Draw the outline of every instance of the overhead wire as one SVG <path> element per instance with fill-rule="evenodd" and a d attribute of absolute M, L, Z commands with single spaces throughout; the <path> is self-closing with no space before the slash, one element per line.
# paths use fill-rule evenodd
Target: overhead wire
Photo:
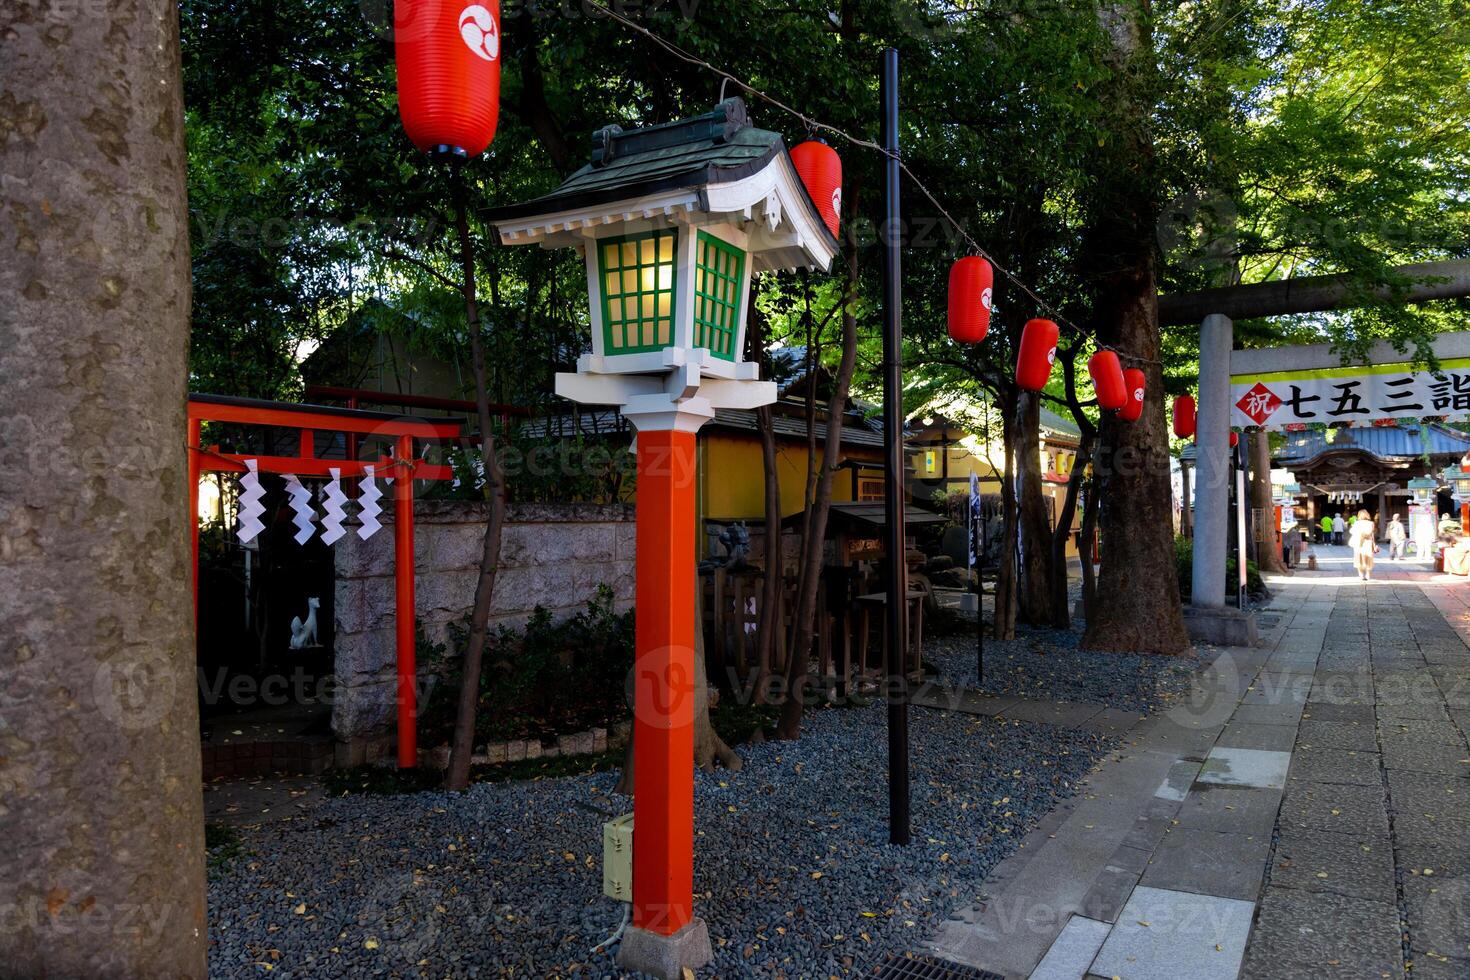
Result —
<path fill-rule="evenodd" d="M 645 37 L 673 56 L 689 64 L 706 70 L 720 77 L 722 99 L 726 84 L 733 83 L 744 91 L 798 119 L 810 133 L 824 132 L 840 138 L 855 147 L 873 151 L 895 160 L 901 170 L 973 253 L 984 259 L 1008 282 L 1027 296 L 1041 312 L 1047 313 L 1052 320 L 1081 338 L 1091 338 L 1100 350 L 1111 350 L 1124 360 L 1162 366 L 1161 361 L 1131 354 L 1104 343 L 1072 322 L 1029 284 L 1001 263 L 970 234 L 914 172 L 900 154 L 892 152 L 875 141 L 853 135 L 840 128 L 806 114 L 733 74 L 684 49 L 598 0 L 587 0 L 588 4 L 613 20 Z"/>

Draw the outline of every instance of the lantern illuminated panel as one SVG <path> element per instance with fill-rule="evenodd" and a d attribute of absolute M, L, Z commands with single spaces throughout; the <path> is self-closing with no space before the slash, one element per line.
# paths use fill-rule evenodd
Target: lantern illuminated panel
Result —
<path fill-rule="evenodd" d="M 1414 501 L 1422 506 L 1430 504 L 1439 488 L 1439 484 L 1437 480 L 1425 477 L 1426 478 L 1413 478 L 1408 481 L 1408 488 L 1412 493 Z"/>
<path fill-rule="evenodd" d="M 604 343 L 607 353 L 628 353 L 658 350 L 673 344 L 675 304 L 675 252 L 678 234 L 675 228 L 597 240 L 597 253 Z"/>
<path fill-rule="evenodd" d="M 697 235 L 695 272 L 694 327 L 693 346 L 707 348 L 713 356 L 731 361 L 735 360 L 735 346 L 739 328 L 742 302 L 745 255 L 742 251 L 701 230 Z"/>

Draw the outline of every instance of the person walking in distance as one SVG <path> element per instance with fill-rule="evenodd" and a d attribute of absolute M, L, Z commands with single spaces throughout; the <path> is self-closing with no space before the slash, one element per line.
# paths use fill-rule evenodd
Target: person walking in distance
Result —
<path fill-rule="evenodd" d="M 1395 515 L 1390 522 L 1387 529 L 1387 535 L 1390 546 L 1390 559 L 1396 561 L 1405 556 L 1407 536 L 1406 530 L 1399 516 Z"/>
<path fill-rule="evenodd" d="M 1333 544 L 1340 545 L 1344 544 L 1344 537 L 1346 529 L 1346 524 L 1340 512 L 1333 516 L 1332 522 L 1333 536 Z"/>
<path fill-rule="evenodd" d="M 1363 582 L 1370 580 L 1375 556 L 1378 550 L 1376 542 L 1376 530 L 1374 524 L 1366 510 L 1361 510 L 1353 523 L 1350 542 L 1354 559 L 1354 566 Z"/>

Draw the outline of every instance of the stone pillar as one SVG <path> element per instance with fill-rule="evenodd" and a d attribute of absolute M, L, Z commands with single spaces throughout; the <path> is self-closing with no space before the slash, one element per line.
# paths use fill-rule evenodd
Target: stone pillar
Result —
<path fill-rule="evenodd" d="M 1200 333 L 1199 386 L 1196 443 L 1195 494 L 1196 504 L 1192 576 L 1192 605 L 1204 608 L 1224 607 L 1226 589 L 1225 574 L 1230 498 L 1229 427 L 1231 411 L 1229 363 L 1233 340 L 1233 322 L 1227 317 L 1216 314 L 1204 318 Z"/>

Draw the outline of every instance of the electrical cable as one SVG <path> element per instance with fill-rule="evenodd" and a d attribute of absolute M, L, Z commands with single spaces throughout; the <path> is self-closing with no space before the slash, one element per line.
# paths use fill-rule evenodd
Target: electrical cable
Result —
<path fill-rule="evenodd" d="M 899 154 L 893 153 L 874 141 L 852 135 L 838 127 L 813 118 L 700 57 L 690 53 L 598 0 L 588 0 L 589 5 L 601 11 L 614 21 L 642 35 L 670 54 L 689 64 L 702 68 L 720 77 L 722 97 L 727 83 L 732 82 L 746 92 L 800 120 L 810 133 L 821 131 L 839 137 L 854 146 L 894 158 L 900 168 L 953 230 L 974 253 L 989 262 L 995 271 L 1032 300 L 1040 311 L 1047 313 L 1056 323 L 1082 338 L 1091 338 L 1100 350 L 1111 350 L 1123 360 L 1162 367 L 1162 361 L 1131 354 L 1099 341 L 1093 335 L 1074 324 L 1027 283 L 1003 265 L 971 236 L 940 202 L 936 196 L 917 176 Z"/>

